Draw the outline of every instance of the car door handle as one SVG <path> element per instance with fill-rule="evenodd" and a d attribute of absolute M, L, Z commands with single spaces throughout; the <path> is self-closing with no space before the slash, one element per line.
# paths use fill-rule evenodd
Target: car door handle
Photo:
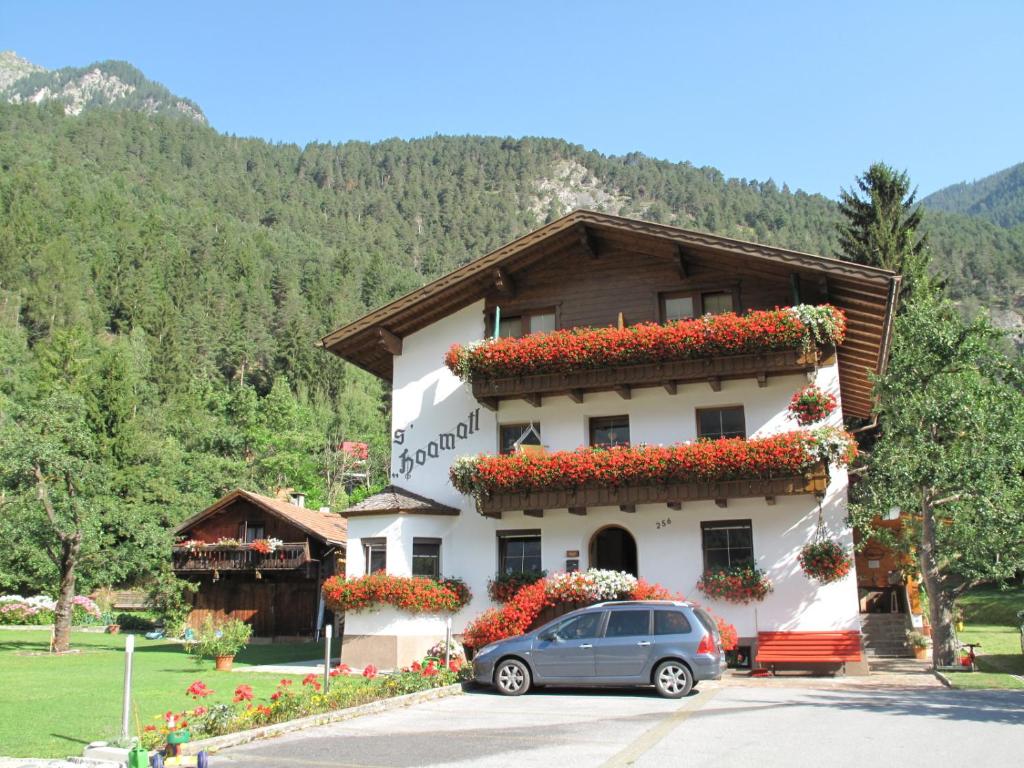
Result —
<path fill-rule="evenodd" d="M 586 643 L 588 644 L 581 644 L 578 648 L 585 649 L 589 649 L 593 647 L 592 644 Z"/>
<path fill-rule="evenodd" d="M 651 645 L 651 641 L 639 641 L 638 643 L 637 641 L 637 646 L 646 647 Z"/>

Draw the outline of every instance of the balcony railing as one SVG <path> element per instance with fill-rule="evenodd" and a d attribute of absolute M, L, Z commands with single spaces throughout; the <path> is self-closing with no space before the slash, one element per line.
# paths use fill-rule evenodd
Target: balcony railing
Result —
<path fill-rule="evenodd" d="M 582 487 L 571 490 L 532 491 L 525 493 L 497 493 L 478 499 L 478 510 L 485 517 L 500 518 L 505 511 L 521 511 L 530 516 L 542 517 L 544 510 L 563 509 L 572 514 L 584 515 L 589 507 L 618 506 L 622 512 L 634 513 L 638 504 L 665 504 L 670 508 L 679 510 L 684 502 L 713 500 L 721 507 L 727 506 L 729 499 L 764 497 L 769 504 L 774 504 L 777 496 L 809 494 L 824 494 L 828 484 L 828 476 L 823 464 L 805 473 L 770 478 L 721 480 L 717 481 L 602 487 Z"/>
<path fill-rule="evenodd" d="M 174 570 L 186 572 L 275 570 L 290 570 L 298 568 L 312 561 L 308 542 L 284 543 L 272 553 L 264 554 L 253 549 L 251 544 L 230 545 L 206 544 L 189 547 L 180 546 L 175 548 L 172 556 Z"/>
<path fill-rule="evenodd" d="M 628 400 L 634 388 L 663 387 L 671 394 L 675 394 L 679 384 L 705 382 L 715 391 L 719 390 L 723 380 L 756 379 L 761 387 L 766 386 L 769 375 L 797 374 L 814 370 L 819 354 L 818 349 L 806 354 L 797 348 L 736 355 L 721 356 L 577 371 L 568 373 L 554 373 L 476 380 L 471 383 L 474 396 L 485 407 L 494 410 L 502 400 L 521 398 L 539 408 L 543 397 L 565 395 L 577 403 L 582 402 L 585 394 L 612 390 Z"/>

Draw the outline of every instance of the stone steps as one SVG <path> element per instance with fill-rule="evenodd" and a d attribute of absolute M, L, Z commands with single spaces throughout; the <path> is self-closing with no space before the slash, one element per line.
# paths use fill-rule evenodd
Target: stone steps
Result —
<path fill-rule="evenodd" d="M 906 633 L 910 626 L 909 616 L 901 614 L 862 614 L 861 619 L 865 653 L 871 657 L 909 657 L 913 655 L 906 641 Z"/>

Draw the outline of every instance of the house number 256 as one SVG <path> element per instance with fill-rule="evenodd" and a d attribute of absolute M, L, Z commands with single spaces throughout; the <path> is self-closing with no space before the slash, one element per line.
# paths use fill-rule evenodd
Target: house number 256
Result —
<path fill-rule="evenodd" d="M 666 518 L 656 522 L 656 529 L 662 529 L 666 527 L 672 523 L 671 518 Z"/>

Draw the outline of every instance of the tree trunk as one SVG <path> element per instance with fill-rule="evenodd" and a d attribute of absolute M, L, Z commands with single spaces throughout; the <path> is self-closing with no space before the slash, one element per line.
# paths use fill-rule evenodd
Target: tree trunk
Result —
<path fill-rule="evenodd" d="M 919 554 L 922 576 L 929 603 L 929 619 L 932 625 L 933 663 L 936 667 L 953 665 L 956 657 L 956 646 L 953 631 L 953 597 L 943 589 L 943 581 L 937 555 L 936 526 L 933 507 L 930 502 L 931 496 L 927 490 L 923 490 L 921 507 L 922 517 L 921 540 Z"/>
<path fill-rule="evenodd" d="M 60 588 L 57 602 L 55 607 L 54 646 L 54 652 L 66 652 L 70 646 L 70 635 L 73 613 L 73 600 L 75 596 L 76 570 L 81 537 L 77 534 L 66 538 L 61 543 L 60 582 Z"/>

